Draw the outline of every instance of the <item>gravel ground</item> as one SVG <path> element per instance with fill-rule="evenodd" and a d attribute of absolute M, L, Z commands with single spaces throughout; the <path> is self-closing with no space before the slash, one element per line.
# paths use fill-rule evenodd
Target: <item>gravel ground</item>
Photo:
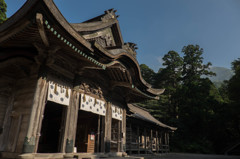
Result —
<path fill-rule="evenodd" d="M 197 154 L 193 154 L 177 153 L 168 153 L 170 154 L 156 155 L 140 155 L 137 157 L 144 157 L 144 159 L 240 159 L 240 156 L 233 156 L 217 155 L 213 155 Z"/>

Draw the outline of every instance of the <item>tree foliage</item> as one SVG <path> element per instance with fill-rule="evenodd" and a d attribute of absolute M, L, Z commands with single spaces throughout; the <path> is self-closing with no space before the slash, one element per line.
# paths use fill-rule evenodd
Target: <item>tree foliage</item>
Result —
<path fill-rule="evenodd" d="M 7 18 L 6 16 L 7 6 L 4 0 L 0 0 L 0 24 L 4 22 Z"/>
<path fill-rule="evenodd" d="M 142 64 L 140 65 L 142 77 L 146 80 L 146 82 L 150 83 L 148 84 L 153 84 L 154 83 L 155 73 L 153 70 L 146 65 L 144 64 Z"/>
<path fill-rule="evenodd" d="M 165 88 L 165 92 L 159 97 L 161 98 L 157 101 L 150 100 L 139 104 L 150 110 L 151 113 L 157 118 L 165 123 L 178 128 L 174 135 L 170 146 L 176 151 L 187 152 L 210 153 L 223 153 L 226 148 L 231 145 L 240 140 L 240 117 L 238 114 L 240 111 L 240 100 L 239 96 L 240 84 L 240 58 L 236 60 L 232 63 L 232 68 L 235 74 L 229 81 L 225 81 L 219 89 L 208 79 L 208 75 L 213 75 L 215 74 L 208 70 L 212 63 L 203 64 L 203 49 L 196 45 L 183 46 L 182 52 L 184 57 L 181 57 L 176 51 L 169 51 L 163 58 L 163 64 L 164 68 L 160 68 L 158 72 L 156 73 L 146 65 L 144 65 L 142 72 L 144 74 L 143 78 L 157 88 Z"/>
<path fill-rule="evenodd" d="M 239 83 L 240 79 L 240 58 L 238 58 L 238 60 L 233 61 L 232 64 L 232 70 L 233 70 L 235 74 L 229 81 L 229 95 L 230 99 L 236 102 L 240 103 L 239 93 L 240 87 L 240 81 Z"/>

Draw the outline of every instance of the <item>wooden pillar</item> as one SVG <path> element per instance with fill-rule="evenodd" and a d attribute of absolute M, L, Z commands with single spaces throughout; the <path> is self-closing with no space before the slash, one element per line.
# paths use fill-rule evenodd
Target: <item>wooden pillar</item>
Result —
<path fill-rule="evenodd" d="M 140 139 L 139 130 L 139 126 L 137 126 L 137 142 L 138 154 L 140 154 L 140 146 L 139 137 Z"/>
<path fill-rule="evenodd" d="M 101 147 L 100 151 L 103 152 L 105 152 L 105 143 L 104 139 L 105 131 L 105 117 L 103 116 L 101 116 L 101 135 L 100 133 L 101 139 Z"/>
<path fill-rule="evenodd" d="M 23 153 L 32 153 L 37 151 L 38 143 L 40 135 L 39 127 L 41 124 L 43 117 L 44 107 L 45 109 L 46 98 L 48 86 L 48 83 L 45 78 L 39 77 L 34 95 L 33 103 L 30 117 L 29 122 L 29 124 L 23 147 Z"/>
<path fill-rule="evenodd" d="M 43 121 L 44 116 L 44 112 L 47 101 L 45 101 L 45 105 L 41 107 L 39 112 L 40 116 L 39 114 L 39 120 L 38 118 L 39 122 L 39 123 L 37 127 L 37 130 L 36 135 L 37 133 L 36 140 L 36 144 L 34 152 L 36 153 L 38 149 L 38 145 L 41 134 L 42 121 Z"/>
<path fill-rule="evenodd" d="M 111 103 L 109 102 L 107 102 L 106 109 L 105 124 L 105 140 L 104 138 L 105 146 L 105 152 L 108 153 L 110 152 L 111 146 L 111 132 L 112 116 L 112 110 Z"/>
<path fill-rule="evenodd" d="M 162 131 L 160 134 L 160 139 L 159 144 L 160 142 L 160 148 L 162 154 L 163 152 L 163 146 L 162 148 L 163 143 L 161 142 L 163 142 L 162 135 Z"/>
<path fill-rule="evenodd" d="M 167 150 L 166 144 L 167 146 L 167 136 L 165 131 L 164 133 L 164 149 L 165 153 L 167 151 L 166 148 Z"/>
<path fill-rule="evenodd" d="M 72 92 L 71 90 L 70 103 L 68 107 L 67 105 L 67 112 L 65 116 L 66 117 L 65 124 L 66 122 L 65 128 L 63 133 L 64 133 L 63 141 L 62 143 L 61 152 L 72 153 L 74 148 L 75 142 L 76 133 L 77 125 L 78 114 L 79 106 L 79 94 L 78 92 L 73 90 Z"/>
<path fill-rule="evenodd" d="M 153 139 L 152 132 L 152 128 L 150 131 L 150 148 L 152 152 L 153 150 L 153 146 L 152 139 Z"/>
<path fill-rule="evenodd" d="M 121 150 L 122 152 L 126 152 L 126 109 L 123 109 L 122 125 L 122 142 L 121 147 L 122 145 Z"/>
<path fill-rule="evenodd" d="M 129 140 L 129 154 L 132 154 L 132 127 L 130 122 L 129 127 L 129 134 L 130 132 L 129 136 L 130 134 L 129 138 L 130 142 Z"/>
<path fill-rule="evenodd" d="M 156 129 L 156 152 L 159 153 L 159 142 L 158 135 L 158 131 Z"/>
<path fill-rule="evenodd" d="M 97 139 L 96 148 L 96 152 L 100 152 L 100 145 L 101 131 L 100 133 L 101 129 L 100 131 L 101 120 L 101 116 L 99 114 L 98 116 L 98 122 L 97 135 L 96 134 Z"/>
<path fill-rule="evenodd" d="M 118 132 L 117 145 L 117 151 L 120 152 L 121 150 L 121 122 L 119 119 L 118 124 Z"/>
<path fill-rule="evenodd" d="M 168 147 L 167 151 L 169 152 L 170 151 L 169 138 L 169 132 L 167 132 L 167 146 L 168 144 L 167 149 Z"/>
<path fill-rule="evenodd" d="M 144 143 L 145 155 L 147 152 L 147 147 L 146 134 L 146 128 L 144 126 Z"/>

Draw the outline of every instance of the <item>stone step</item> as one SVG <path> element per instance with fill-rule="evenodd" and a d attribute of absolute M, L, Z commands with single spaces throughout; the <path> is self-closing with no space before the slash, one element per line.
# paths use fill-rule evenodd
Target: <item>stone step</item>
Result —
<path fill-rule="evenodd" d="M 35 153 L 34 159 L 63 159 L 64 158 L 62 153 L 37 153 L 36 155 Z"/>

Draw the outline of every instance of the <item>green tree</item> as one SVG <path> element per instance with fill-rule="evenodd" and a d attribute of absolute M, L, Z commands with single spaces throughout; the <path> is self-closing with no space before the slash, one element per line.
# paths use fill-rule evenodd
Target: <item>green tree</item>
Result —
<path fill-rule="evenodd" d="M 219 103 L 215 100 L 218 99 L 215 95 L 217 91 L 215 87 L 211 81 L 207 78 L 203 78 L 203 75 L 215 75 L 208 70 L 212 63 L 203 64 L 203 59 L 202 55 L 204 50 L 197 45 L 189 45 L 183 47 L 182 51 L 184 55 L 183 58 L 182 84 L 182 87 L 179 94 L 180 95 L 179 102 L 179 123 L 181 123 L 179 126 L 181 130 L 178 132 L 177 136 L 180 141 L 186 143 L 181 148 L 181 142 L 179 146 L 183 151 L 207 153 L 212 151 L 212 143 L 208 137 L 208 131 L 210 128 L 207 123 L 211 121 L 211 118 L 214 114 L 214 108 Z"/>
<path fill-rule="evenodd" d="M 203 59 L 202 55 L 203 53 L 203 49 L 198 46 L 200 45 L 189 45 L 183 47 L 182 52 L 184 53 L 183 62 L 183 72 L 182 77 L 183 75 L 183 80 L 184 84 L 192 84 L 196 82 L 201 79 L 201 76 L 206 75 L 215 75 L 214 73 L 209 71 L 209 66 L 210 68 L 211 64 L 209 61 L 206 65 L 204 64 L 203 63 Z"/>
<path fill-rule="evenodd" d="M 176 87 L 181 79 L 182 70 L 182 66 L 183 62 L 182 59 L 177 52 L 173 51 L 169 51 L 165 56 L 164 54 L 163 61 L 164 61 L 162 65 L 166 67 L 164 68 L 159 69 L 158 73 L 155 78 L 155 84 L 153 84 L 157 87 L 166 86 L 168 87 L 169 85 L 171 88 Z"/>
<path fill-rule="evenodd" d="M 203 50 L 197 45 L 190 45 L 183 47 L 182 51 L 184 55 L 182 59 L 179 54 L 173 51 L 169 51 L 163 58 L 164 63 L 162 64 L 166 67 L 159 69 L 158 73 L 154 73 L 150 68 L 146 66 L 144 78 L 156 88 L 165 88 L 165 92 L 160 97 L 159 101 L 150 100 L 139 104 L 148 109 L 152 115 L 170 125 L 178 128 L 171 141 L 172 148 L 176 151 L 186 152 L 209 153 L 223 153 L 223 150 L 230 145 L 240 140 L 240 118 L 239 114 L 240 110 L 239 89 L 240 91 L 240 59 L 236 60 L 232 63 L 232 68 L 236 74 L 228 81 L 225 81 L 223 85 L 218 89 L 215 86 L 207 77 L 206 75 L 215 75 L 208 70 L 212 63 L 203 64 Z"/>
<path fill-rule="evenodd" d="M 147 100 L 149 101 L 145 101 L 141 103 L 138 103 L 138 105 L 143 107 L 147 109 L 148 109 L 149 112 L 155 117 L 159 119 L 160 118 L 163 116 L 161 112 L 161 108 L 159 107 L 161 107 L 158 103 L 158 101 L 154 100 Z M 145 64 L 141 64 L 140 66 L 141 70 L 142 77 L 143 77 L 145 81 L 154 86 L 156 73 L 150 68 L 146 65 Z"/>
<path fill-rule="evenodd" d="M 150 68 L 146 65 L 145 64 L 141 64 L 140 67 L 142 76 L 144 80 L 150 84 L 153 84 L 155 79 L 155 72 Z"/>
<path fill-rule="evenodd" d="M 239 93 L 240 87 L 240 58 L 238 58 L 238 59 L 232 62 L 232 70 L 233 70 L 235 74 L 229 81 L 229 87 L 228 85 L 229 91 L 229 95 L 230 99 L 238 103 L 240 103 Z"/>
<path fill-rule="evenodd" d="M 160 96 L 159 105 L 163 106 L 162 107 L 163 117 L 163 121 L 169 124 L 174 125 L 175 125 L 176 119 L 178 116 L 178 91 L 181 86 L 180 84 L 181 80 L 182 68 L 183 61 L 182 59 L 177 52 L 173 51 L 169 51 L 163 58 L 163 64 L 164 68 L 159 69 L 158 73 L 156 74 L 155 81 L 155 87 L 160 88 L 162 87 L 166 89 L 165 90 L 164 94 Z"/>
<path fill-rule="evenodd" d="M 229 140 L 234 144 L 236 141 L 240 141 L 240 118 L 239 114 L 240 110 L 240 100 L 239 96 L 240 84 L 240 58 L 238 58 L 238 59 L 232 62 L 232 69 L 234 72 L 235 73 L 229 81 L 228 84 L 228 92 L 230 101 L 228 107 L 227 111 L 229 115 L 229 119 L 227 125 L 228 132 L 231 137 Z"/>
<path fill-rule="evenodd" d="M 6 16 L 7 6 L 4 0 L 0 0 L 0 24 L 4 22 L 7 18 Z"/>

